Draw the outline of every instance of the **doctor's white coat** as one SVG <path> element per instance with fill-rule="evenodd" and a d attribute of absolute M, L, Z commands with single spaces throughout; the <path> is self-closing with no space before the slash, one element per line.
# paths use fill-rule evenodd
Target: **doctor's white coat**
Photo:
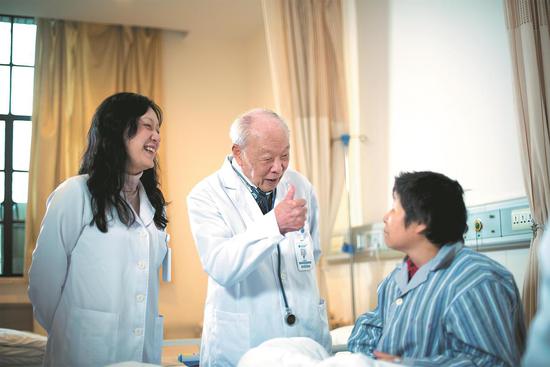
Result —
<path fill-rule="evenodd" d="M 248 190 L 232 168 L 230 161 L 226 159 L 221 169 L 198 184 L 188 196 L 188 206 L 191 228 L 203 267 L 209 276 L 201 348 L 201 366 L 235 366 L 240 358 L 247 350 L 275 337 L 311 337 L 330 351 L 331 340 L 329 335 L 325 302 L 319 297 L 315 265 L 308 271 L 298 271 L 294 242 L 300 234 L 293 232 L 281 236 L 273 210 L 264 215 Z M 295 198 L 304 198 L 307 202 L 308 213 L 305 228 L 306 234 L 312 244 L 316 262 L 320 254 L 318 230 L 318 211 L 316 198 L 311 184 L 301 174 L 288 169 L 277 186 L 275 206 L 285 197 L 290 183 L 296 187 Z M 285 308 L 277 274 L 277 243 L 281 249 L 281 275 L 289 305 L 298 320 L 291 327 L 285 323 Z"/>
<path fill-rule="evenodd" d="M 61 184 L 50 196 L 29 273 L 29 296 L 33 305 L 35 317 L 49 334 L 44 366 L 100 366 L 123 361 L 137 361 L 160 363 L 161 345 L 163 337 L 163 319 L 158 313 L 159 268 L 167 252 L 167 234 L 156 227 L 153 219 L 154 211 L 140 182 L 140 215 L 130 228 L 120 222 L 117 215 L 108 215 L 108 233 L 103 233 L 94 225 L 90 225 L 92 217 L 90 195 L 86 184 L 87 175 L 73 177 Z"/>

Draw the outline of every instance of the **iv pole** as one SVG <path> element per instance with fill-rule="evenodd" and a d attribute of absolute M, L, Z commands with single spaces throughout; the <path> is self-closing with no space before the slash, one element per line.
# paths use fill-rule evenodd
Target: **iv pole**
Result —
<path fill-rule="evenodd" d="M 347 219 L 348 227 L 344 243 L 342 247 L 342 251 L 350 254 L 350 270 L 351 292 L 352 314 L 353 318 L 352 322 L 356 320 L 355 293 L 354 268 L 355 256 L 356 248 L 354 242 L 351 237 L 352 230 L 351 221 L 351 200 L 350 189 L 351 191 L 350 182 L 349 151 L 350 134 L 343 134 L 339 137 L 342 142 L 344 151 L 345 184 L 347 200 L 347 211 L 348 217 Z"/>
<path fill-rule="evenodd" d="M 368 138 L 364 135 L 350 136 L 350 134 L 344 133 L 339 138 L 333 139 L 342 141 L 344 152 L 345 185 L 346 190 L 347 206 L 348 210 L 347 211 L 348 216 L 347 220 L 348 226 L 346 235 L 342 247 L 342 252 L 350 254 L 350 271 L 351 293 L 352 312 L 353 320 L 354 322 L 356 319 L 355 285 L 354 267 L 355 263 L 355 257 L 357 249 L 355 242 L 352 238 L 351 211 L 351 185 L 349 157 L 349 146 L 350 140 L 356 138 L 361 142 L 365 142 Z"/>

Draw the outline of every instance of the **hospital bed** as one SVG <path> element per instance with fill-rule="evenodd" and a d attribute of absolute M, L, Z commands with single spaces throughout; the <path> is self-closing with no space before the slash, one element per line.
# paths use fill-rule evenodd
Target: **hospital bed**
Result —
<path fill-rule="evenodd" d="M 0 366 L 21 367 L 41 367 L 46 347 L 47 337 L 31 332 L 4 328 L 0 328 Z M 163 341 L 162 366 L 190 366 L 197 365 L 199 357 L 200 339 L 177 339 Z M 147 364 L 132 363 L 121 364 L 124 366 L 153 365 Z"/>
<path fill-rule="evenodd" d="M 321 346 L 309 338 L 278 338 L 267 342 L 249 351 L 238 366 L 243 367 L 257 366 L 270 367 L 296 366 L 296 360 L 303 360 L 302 367 L 342 367 L 346 366 L 363 367 L 389 367 L 398 365 L 390 363 L 372 360 L 360 355 L 338 353 L 334 356 L 329 356 Z M 0 366 L 6 366 L 37 367 L 41 366 L 46 346 L 47 337 L 29 332 L 0 328 Z M 174 339 L 163 341 L 162 366 L 197 366 L 200 343 L 200 339 Z M 333 342 L 333 352 L 339 352 L 346 349 L 346 345 L 352 326 L 348 326 L 331 331 Z M 152 366 L 154 365 L 131 362 L 124 362 L 112 366 L 123 367 Z"/>
<path fill-rule="evenodd" d="M 10 329 L 0 328 L 0 366 L 14 366 L 35 367 L 42 366 L 42 362 L 46 345 L 47 338 L 44 336 L 29 332 Z"/>

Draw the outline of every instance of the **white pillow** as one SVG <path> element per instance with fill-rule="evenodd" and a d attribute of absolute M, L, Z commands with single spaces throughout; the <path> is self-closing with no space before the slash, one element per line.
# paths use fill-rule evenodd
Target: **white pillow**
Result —
<path fill-rule="evenodd" d="M 0 366 L 8 365 L 11 366 L 15 366 L 41 364 L 43 360 L 46 348 L 47 338 L 43 336 L 29 332 L 0 328 Z"/>
<path fill-rule="evenodd" d="M 332 340 L 332 344 L 333 346 L 342 345 L 347 345 L 347 343 L 353 329 L 354 325 L 347 325 L 349 326 L 345 326 L 331 330 L 330 332 Z"/>

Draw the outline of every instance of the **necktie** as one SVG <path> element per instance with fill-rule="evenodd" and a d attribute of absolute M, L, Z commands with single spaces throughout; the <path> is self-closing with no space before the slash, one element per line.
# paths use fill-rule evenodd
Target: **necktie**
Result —
<path fill-rule="evenodd" d="M 271 210 L 273 206 L 273 201 L 272 197 L 273 193 L 274 192 L 266 193 L 254 187 L 251 187 L 251 192 L 253 196 L 261 210 L 263 214 L 265 214 Z"/>

